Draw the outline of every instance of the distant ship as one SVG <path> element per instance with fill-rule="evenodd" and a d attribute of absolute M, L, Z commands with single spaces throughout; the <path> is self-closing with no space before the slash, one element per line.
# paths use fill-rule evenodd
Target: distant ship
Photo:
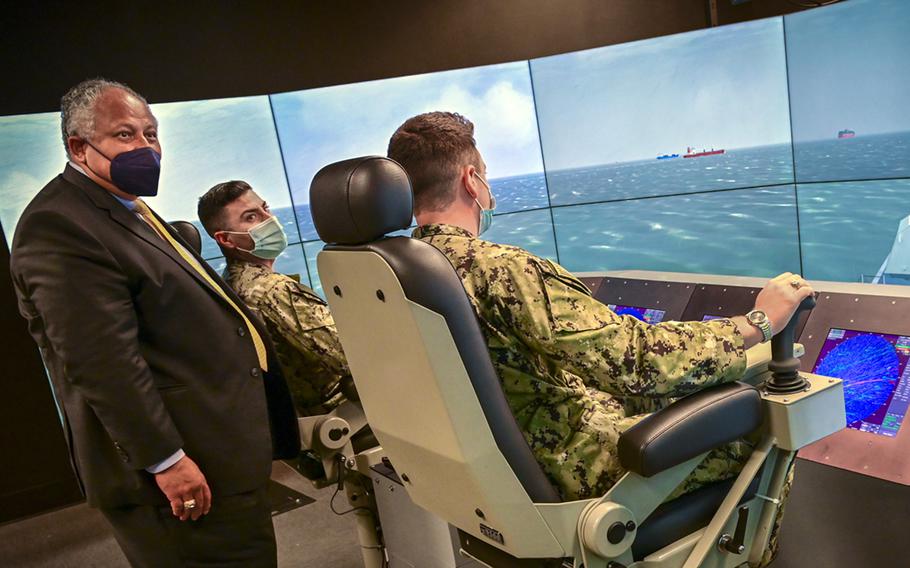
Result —
<path fill-rule="evenodd" d="M 682 158 L 693 158 L 706 156 L 717 155 L 725 154 L 725 149 L 721 149 L 717 150 L 713 149 L 709 151 L 703 149 L 701 152 L 696 152 L 692 147 L 687 147 L 687 153 Z"/>
<path fill-rule="evenodd" d="M 851 138 L 855 137 L 855 131 L 848 129 L 843 129 L 845 130 L 840 130 L 838 133 L 838 139 L 842 139 Z"/>
<path fill-rule="evenodd" d="M 664 160 L 678 158 L 681 156 L 678 154 L 665 154 L 657 157 L 656 159 L 660 160 Z"/>

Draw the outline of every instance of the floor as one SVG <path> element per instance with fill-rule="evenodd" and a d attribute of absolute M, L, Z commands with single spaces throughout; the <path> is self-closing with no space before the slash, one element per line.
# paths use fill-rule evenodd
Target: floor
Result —
<path fill-rule="evenodd" d="M 113 538 L 103 517 L 95 510 L 80 504 L 13 523 L 0 526 L 0 567 L 52 568 L 130 568 L 128 563 Z M 275 462 L 272 479 L 311 498 L 316 501 L 274 517 L 279 556 L 279 566 L 283 568 L 305 567 L 362 568 L 362 563 L 352 516 L 335 516 L 328 505 L 335 488 L 317 490 L 305 479 L 281 462 Z M 336 501 L 341 506 L 347 505 L 342 494 Z"/>
<path fill-rule="evenodd" d="M 773 568 L 803 568 L 910 567 L 906 532 L 910 522 L 910 487 L 892 483 L 799 459 L 797 476 L 783 525 L 780 554 Z M 0 526 L 0 567 L 128 568 L 101 515 L 84 505 L 77 505 L 21 521 Z M 274 517 L 281 567 L 332 568 L 362 568 L 362 563 L 351 515 L 339 517 L 330 512 L 329 502 L 334 489 L 316 490 L 293 470 L 277 461 L 272 478 L 316 501 Z M 346 503 L 340 498 L 339 507 Z"/>

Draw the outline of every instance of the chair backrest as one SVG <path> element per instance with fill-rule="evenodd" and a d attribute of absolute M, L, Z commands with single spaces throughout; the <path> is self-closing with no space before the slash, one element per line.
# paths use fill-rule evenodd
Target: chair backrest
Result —
<path fill-rule="evenodd" d="M 385 234 L 408 227 L 412 218 L 412 196 L 407 176 L 397 162 L 381 157 L 365 157 L 333 164 L 322 169 L 312 181 L 310 204 L 317 232 L 328 243 L 318 258 L 319 272 L 369 424 L 401 477 L 413 501 L 469 533 L 486 538 L 520 556 L 558 556 L 563 552 L 533 504 L 559 502 L 559 496 L 537 463 L 509 407 L 489 357 L 486 343 L 463 287 L 448 259 L 430 244 L 405 237 L 384 238 Z M 509 547 L 511 540 L 527 542 L 519 552 Z"/>
<path fill-rule="evenodd" d="M 201 254 L 202 246 L 201 236 L 197 227 L 190 222 L 181 220 L 177 220 L 169 223 L 178 233 L 192 248 L 197 254 Z"/>

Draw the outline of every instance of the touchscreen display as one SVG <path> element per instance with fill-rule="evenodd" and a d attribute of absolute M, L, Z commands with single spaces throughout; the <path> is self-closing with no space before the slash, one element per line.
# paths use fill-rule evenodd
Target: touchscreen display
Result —
<path fill-rule="evenodd" d="M 844 383 L 847 423 L 850 428 L 886 436 L 896 436 L 910 405 L 910 378 L 907 363 L 910 358 L 910 337 L 833 328 L 829 332 L 812 372 L 818 374 L 842 379 Z"/>
<path fill-rule="evenodd" d="M 654 324 L 661 322 L 665 315 L 665 311 L 642 307 L 621 305 L 608 304 L 608 308 L 613 311 L 618 315 L 629 315 L 647 323 Z"/>

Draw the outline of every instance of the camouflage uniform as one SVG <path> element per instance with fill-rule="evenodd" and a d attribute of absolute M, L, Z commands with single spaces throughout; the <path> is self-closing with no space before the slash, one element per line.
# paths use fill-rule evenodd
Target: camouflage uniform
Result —
<path fill-rule="evenodd" d="M 354 387 L 333 319 L 325 302 L 313 290 L 290 277 L 273 271 L 269 268 L 257 264 L 241 261 L 230 261 L 225 271 L 224 278 L 246 304 L 260 315 L 266 324 L 299 413 L 306 416 L 328 412 L 340 404 Z"/>
<path fill-rule="evenodd" d="M 586 286 L 560 266 L 515 247 L 496 244 L 472 237 L 468 231 L 448 225 L 423 225 L 412 234 L 442 251 L 454 266 L 477 314 L 495 367 L 512 410 L 538 462 L 566 500 L 600 497 L 624 474 L 616 451 L 619 435 L 646 415 L 677 398 L 713 385 L 736 380 L 745 370 L 744 340 L 733 322 L 723 319 L 701 322 L 667 322 L 651 326 L 630 316 L 618 316 L 592 297 Z M 713 451 L 671 497 L 738 474 L 751 450 L 743 441 Z"/>

